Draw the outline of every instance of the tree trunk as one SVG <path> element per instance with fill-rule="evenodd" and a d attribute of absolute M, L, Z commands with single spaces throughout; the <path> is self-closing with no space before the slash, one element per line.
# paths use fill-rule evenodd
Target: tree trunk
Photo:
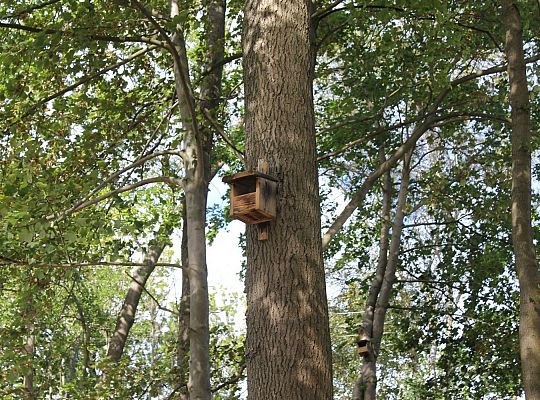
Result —
<path fill-rule="evenodd" d="M 410 177 L 410 162 L 412 151 L 405 155 L 398 198 L 388 253 L 383 279 L 380 283 L 375 309 L 371 316 L 372 322 L 364 321 L 365 325 L 371 328 L 371 351 L 364 361 L 362 368 L 362 386 L 354 391 L 357 396 L 352 399 L 375 400 L 377 379 L 376 372 L 376 364 L 380 349 L 384 328 L 385 318 L 392 292 L 397 267 L 403 222 Z M 369 301 L 374 301 L 370 295 Z M 377 281 L 373 286 L 378 285 Z"/>
<path fill-rule="evenodd" d="M 186 271 L 189 279 L 190 319 L 189 331 L 190 349 L 190 373 L 188 386 L 190 400 L 207 400 L 211 398 L 210 383 L 209 340 L 209 305 L 207 279 L 205 226 L 206 222 L 206 206 L 208 186 L 211 174 L 211 156 L 213 132 L 201 123 L 201 131 L 194 114 L 195 106 L 189 78 L 189 70 L 183 33 L 179 25 L 172 38 L 178 57 L 174 63 L 175 85 L 179 103 L 179 108 L 185 133 L 185 155 L 184 159 L 185 175 L 185 192 L 188 262 Z M 207 47 L 207 70 L 212 70 L 201 83 L 202 107 L 212 114 L 221 101 L 221 79 L 222 67 L 213 68 L 223 56 L 224 26 L 225 5 L 223 1 L 211 1 L 207 7 L 207 21 L 205 38 Z M 171 5 L 171 17 L 179 16 L 180 8 L 177 0 L 172 0 Z"/>
<path fill-rule="evenodd" d="M 189 277 L 184 269 L 182 272 L 182 293 L 179 306 L 178 323 L 177 371 L 177 379 L 176 383 L 178 388 L 177 390 L 178 394 L 175 398 L 178 400 L 189 400 L 187 388 L 189 373 L 189 325 L 190 317 L 189 282 Z M 185 203 L 184 205 L 181 248 L 181 255 L 182 265 L 188 265 L 187 229 L 185 213 Z"/>
<path fill-rule="evenodd" d="M 364 336 L 371 340 L 373 333 L 373 319 L 378 297 L 382 286 L 387 264 L 388 256 L 390 221 L 390 215 L 392 203 L 392 182 L 390 170 L 384 174 L 383 189 L 383 200 L 381 217 L 382 221 L 381 226 L 379 256 L 375 276 L 370 286 L 364 312 L 362 326 L 359 334 L 360 340 Z M 375 391 L 376 371 L 375 356 L 371 353 L 363 359 L 359 378 L 356 381 L 353 390 L 353 400 L 363 400 L 365 392 L 368 391 L 368 386 Z M 385 160 L 384 150 L 381 146 L 381 165 Z"/>
<path fill-rule="evenodd" d="M 516 266 L 520 289 L 520 323 L 519 332 L 522 375 L 526 398 L 530 400 L 540 400 L 540 279 L 533 241 L 531 222 L 531 143 L 529 97 L 524 58 L 521 19 L 517 5 L 511 0 L 502 0 L 503 17 L 506 34 L 505 47 L 508 60 L 508 69 L 512 115 L 512 235 Z"/>
<path fill-rule="evenodd" d="M 78 298 L 73 294 L 72 298 L 75 303 L 81 324 L 82 332 L 82 350 L 83 356 L 82 375 L 83 379 L 78 383 L 83 386 L 90 372 L 95 376 L 95 370 L 90 367 L 91 361 L 91 354 L 89 349 L 91 337 L 90 329 L 85 315 L 84 308 Z M 79 356 L 79 344 L 76 343 L 73 350 L 73 355 L 70 362 L 70 368 L 71 377 L 75 377 L 75 371 Z"/>
<path fill-rule="evenodd" d="M 188 240 L 188 264 L 185 270 L 189 277 L 190 289 L 190 373 L 188 387 L 191 400 L 207 400 L 211 399 L 210 386 L 209 340 L 209 305 L 207 280 L 205 227 L 206 219 L 206 197 L 208 182 L 205 181 L 205 171 L 202 143 L 197 121 L 193 113 L 195 107 L 189 79 L 188 66 L 184 37 L 180 26 L 175 31 L 172 39 L 179 57 L 174 63 L 175 84 L 179 105 L 180 114 L 184 130 L 185 152 L 184 162 L 185 174 L 184 186 L 185 194 L 187 236 Z M 177 0 L 172 0 L 171 5 L 171 18 L 179 15 L 180 10 Z"/>
<path fill-rule="evenodd" d="M 131 273 L 132 280 L 130 283 L 127 294 L 117 319 L 115 329 L 112 335 L 107 351 L 107 356 L 111 362 L 115 362 L 119 361 L 123 353 L 129 332 L 134 323 L 136 311 L 142 294 L 144 286 L 154 269 L 164 248 L 163 244 L 151 245 L 143 259 L 144 266 L 140 266 L 133 269 Z"/>
<path fill-rule="evenodd" d="M 32 298 L 30 298 L 27 303 L 27 308 L 25 318 L 25 325 L 26 337 L 24 346 L 24 350 L 29 361 L 28 364 L 28 369 L 25 374 L 23 382 L 24 398 L 26 400 L 34 400 L 36 397 L 34 387 L 34 368 L 35 346 L 36 341 L 35 332 L 35 312 Z M 28 292 L 28 296 L 32 296 L 32 294 Z"/>
<path fill-rule="evenodd" d="M 216 121 L 219 121 L 218 114 L 219 107 L 223 102 L 222 97 L 222 78 L 223 66 L 216 67 L 224 58 L 225 22 L 226 1 L 222 0 L 208 1 L 205 22 L 205 42 L 206 46 L 205 71 L 212 71 L 205 75 L 201 82 L 200 88 L 201 98 L 201 109 Z M 206 179 L 209 183 L 211 179 L 211 157 L 213 146 L 214 129 L 210 123 L 204 119 L 201 125 Z"/>
<path fill-rule="evenodd" d="M 246 359 L 248 379 L 248 400 L 294 399 L 327 400 L 332 398 L 331 354 L 324 272 L 320 233 L 320 212 L 315 147 L 315 136 L 312 93 L 313 57 L 311 43 L 310 2 L 298 0 L 286 1 L 246 1 L 243 39 L 246 110 L 246 148 L 248 169 L 256 169 L 259 161 L 267 163 L 270 173 L 279 179 L 276 219 L 269 223 L 268 240 L 258 241 L 258 226 L 247 226 L 247 270 L 246 274 L 247 312 L 247 330 Z"/>

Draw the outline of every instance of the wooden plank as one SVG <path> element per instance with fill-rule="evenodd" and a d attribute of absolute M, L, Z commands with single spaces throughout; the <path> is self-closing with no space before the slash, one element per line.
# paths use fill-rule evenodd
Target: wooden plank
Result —
<path fill-rule="evenodd" d="M 258 226 L 258 240 L 261 241 L 268 240 L 269 224 L 268 222 L 263 222 L 265 223 L 260 223 Z"/>
<path fill-rule="evenodd" d="M 366 346 L 358 347 L 357 350 L 358 354 L 363 355 L 369 354 L 369 349 L 367 345 Z"/>
<path fill-rule="evenodd" d="M 235 181 L 245 178 L 252 177 L 260 177 L 273 181 L 277 182 L 279 180 L 278 179 L 272 176 L 265 173 L 253 170 L 247 170 L 249 171 L 244 171 L 236 174 L 225 176 L 221 179 L 225 183 L 231 184 Z"/>
<path fill-rule="evenodd" d="M 234 214 L 245 214 L 252 210 L 256 209 L 256 193 L 249 193 L 241 195 L 234 197 Z"/>
<path fill-rule="evenodd" d="M 256 208 L 271 216 L 276 217 L 276 200 L 277 182 L 267 180 L 262 178 L 258 178 L 256 188 L 257 195 L 256 202 Z"/>

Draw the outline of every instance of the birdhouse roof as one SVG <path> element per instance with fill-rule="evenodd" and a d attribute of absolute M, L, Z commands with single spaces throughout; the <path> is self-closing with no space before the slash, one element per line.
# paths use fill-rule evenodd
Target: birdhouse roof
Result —
<path fill-rule="evenodd" d="M 222 182 L 230 184 L 235 182 L 236 181 L 247 178 L 252 177 L 259 177 L 277 182 L 279 180 L 278 179 L 270 175 L 262 173 L 263 172 L 253 171 L 244 171 L 231 175 L 225 176 L 222 178 Z"/>

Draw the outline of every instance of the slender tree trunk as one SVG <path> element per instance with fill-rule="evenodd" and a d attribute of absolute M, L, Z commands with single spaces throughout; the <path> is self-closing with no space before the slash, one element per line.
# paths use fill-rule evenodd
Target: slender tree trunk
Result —
<path fill-rule="evenodd" d="M 191 400 L 203 400 L 210 399 L 209 354 L 209 308 L 207 280 L 205 230 L 206 192 L 206 182 L 200 182 L 201 177 L 196 174 L 186 186 L 187 229 L 188 243 L 188 268 L 187 272 L 189 277 L 190 291 L 190 377 L 188 385 Z"/>
<path fill-rule="evenodd" d="M 222 67 L 216 67 L 224 59 L 225 18 L 226 2 L 223 0 L 210 0 L 207 5 L 205 24 L 205 39 L 206 47 L 205 70 L 211 72 L 205 75 L 201 82 L 200 88 L 201 96 L 201 109 L 216 121 L 219 121 L 218 114 L 219 108 L 223 101 L 221 98 L 222 94 Z M 213 145 L 213 127 L 204 118 L 201 127 L 203 142 L 203 148 L 205 160 L 205 177 L 209 183 L 211 177 L 211 156 Z"/>
<path fill-rule="evenodd" d="M 381 242 L 382 251 L 387 250 L 388 254 L 387 258 L 380 253 L 379 261 L 386 258 L 386 265 L 384 268 L 383 278 L 381 282 L 378 281 L 377 276 L 372 284 L 368 298 L 369 302 L 366 307 L 366 314 L 364 318 L 364 326 L 370 329 L 371 347 L 371 352 L 363 362 L 361 384 L 357 382 L 353 391 L 353 400 L 375 400 L 377 380 L 376 371 L 376 364 L 380 349 L 384 328 L 385 318 L 392 292 L 398 262 L 399 250 L 401 242 L 401 234 L 402 230 L 410 176 L 410 162 L 412 149 L 404 158 L 401 181 L 396 208 L 389 248 Z M 368 310 L 376 300 L 374 312 Z M 376 299 L 374 293 L 378 287 L 378 291 Z M 383 269 L 382 265 L 377 268 L 380 273 L 379 268 Z M 371 321 L 367 320 L 371 317 Z"/>
<path fill-rule="evenodd" d="M 268 240 L 259 242 L 257 226 L 247 227 L 247 270 L 246 274 L 247 312 L 247 328 L 246 359 L 248 379 L 248 400 L 296 399 L 327 400 L 332 398 L 331 354 L 324 272 L 320 234 L 320 212 L 315 147 L 315 136 L 312 92 L 313 58 L 311 43 L 311 3 L 304 0 L 247 0 L 245 8 L 243 43 L 246 104 L 246 147 L 248 168 L 256 170 L 259 160 L 268 164 L 270 173 L 279 179 L 276 219 L 269 224 Z"/>
<path fill-rule="evenodd" d="M 163 244 L 151 245 L 143 259 L 144 266 L 140 266 L 133 269 L 131 273 L 132 280 L 130 283 L 127 294 L 117 319 L 115 329 L 112 335 L 107 351 L 107 357 L 113 362 L 118 362 L 122 355 L 125 347 L 129 332 L 135 320 L 135 316 L 144 286 L 154 269 L 164 248 Z"/>
<path fill-rule="evenodd" d="M 373 321 L 377 300 L 383 281 L 386 269 L 388 257 L 389 236 L 390 224 L 390 215 L 392 203 L 392 182 L 390 170 L 384 174 L 383 187 L 383 200 L 381 217 L 382 221 L 381 226 L 379 256 L 374 279 L 371 283 L 365 308 L 364 313 L 361 331 L 358 336 L 361 338 L 366 337 L 371 340 L 373 333 Z M 353 400 L 364 400 L 364 394 L 367 390 L 369 386 L 374 388 L 376 379 L 376 367 L 374 354 L 371 353 L 363 359 L 360 376 L 356 381 L 353 390 Z M 384 148 L 381 147 L 380 156 L 382 165 L 385 160 Z"/>
<path fill-rule="evenodd" d="M 178 388 L 175 398 L 178 400 L 189 400 L 187 388 L 189 373 L 189 320 L 190 322 L 189 279 L 188 275 L 184 269 L 182 272 L 182 293 L 179 306 L 178 323 L 177 371 L 177 377 L 176 384 Z M 188 245 L 187 230 L 185 210 L 185 203 L 184 201 L 181 249 L 181 257 L 182 265 L 188 265 Z"/>
<path fill-rule="evenodd" d="M 189 277 L 190 291 L 190 360 L 189 365 L 190 373 L 188 387 L 191 400 L 207 400 L 211 398 L 210 387 L 209 340 L 209 305 L 207 280 L 205 227 L 206 221 L 206 196 L 208 183 L 205 179 L 205 171 L 202 141 L 197 122 L 192 113 L 195 107 L 191 88 L 184 36 L 180 26 L 175 31 L 172 39 L 179 57 L 174 63 L 175 85 L 178 98 L 180 114 L 185 132 L 185 155 L 184 159 L 185 175 L 184 183 L 188 248 L 188 264 L 185 270 Z M 180 8 L 178 2 L 174 0 L 171 3 L 171 18 L 179 16 Z"/>
<path fill-rule="evenodd" d="M 83 357 L 82 374 L 83 378 L 79 384 L 83 385 L 88 376 L 89 372 L 95 373 L 95 371 L 90 368 L 91 356 L 89 349 L 91 334 L 90 336 L 90 331 L 84 311 L 84 309 L 78 298 L 74 294 L 72 297 L 78 312 L 82 330 L 82 349 Z M 70 374 L 75 378 L 75 370 L 78 362 L 80 349 L 78 343 L 76 343 L 73 349 L 73 356 L 70 362 Z"/>
<path fill-rule="evenodd" d="M 379 354 L 384 328 L 385 319 L 392 293 L 393 285 L 395 281 L 395 276 L 399 259 L 399 251 L 401 243 L 401 235 L 403 223 L 410 177 L 410 162 L 412 154 L 412 149 L 404 158 L 400 187 L 392 231 L 387 264 L 383 282 L 380 291 L 373 319 L 372 342 L 374 356 L 376 361 Z M 376 389 L 376 378 L 371 386 L 367 386 L 365 400 L 371 400 L 375 399 Z"/>
<path fill-rule="evenodd" d="M 520 288 L 520 325 L 519 332 L 522 375 L 526 398 L 530 400 L 540 400 L 540 277 L 534 248 L 531 221 L 531 143 L 529 97 L 524 59 L 521 17 L 516 3 L 511 0 L 502 0 L 504 25 L 506 33 L 505 48 L 508 60 L 508 68 L 512 116 L 512 235 L 516 266 Z"/>
<path fill-rule="evenodd" d="M 24 350 L 29 361 L 28 364 L 28 369 L 24 376 L 23 384 L 24 396 L 24 400 L 33 400 L 36 398 L 34 384 L 34 368 L 35 346 L 36 342 L 35 333 L 35 312 L 32 299 L 30 298 L 27 303 L 27 307 L 25 319 L 25 325 L 26 337 L 24 346 Z M 33 296 L 30 292 L 28 295 Z"/>
<path fill-rule="evenodd" d="M 83 348 L 82 350 L 83 354 L 83 366 L 82 364 L 83 372 L 82 371 L 83 378 L 83 382 L 87 379 L 89 374 L 95 375 L 95 370 L 90 366 L 92 359 L 92 357 L 89 349 L 91 337 L 90 332 L 90 328 L 85 324 L 83 327 L 83 340 L 82 344 Z"/>
<path fill-rule="evenodd" d="M 190 318 L 189 332 L 190 348 L 190 375 L 188 385 L 190 400 L 206 400 L 211 398 L 210 383 L 209 340 L 209 308 L 207 278 L 205 225 L 206 225 L 206 206 L 208 186 L 211 174 L 211 156 L 213 132 L 202 123 L 199 131 L 199 124 L 193 118 L 194 100 L 189 79 L 189 71 L 184 38 L 182 30 L 178 26 L 172 39 L 179 57 L 174 64 L 175 81 L 180 113 L 185 131 L 185 157 L 184 161 L 185 171 L 185 193 L 188 258 L 187 271 L 189 280 Z M 213 68 L 223 56 L 225 2 L 221 1 L 210 1 L 207 7 L 206 43 L 207 47 L 207 70 L 213 71 L 205 77 L 201 85 L 202 102 L 201 107 L 213 114 L 215 109 L 220 104 L 222 67 Z M 180 9 L 177 0 L 171 0 L 171 17 L 178 16 Z"/>

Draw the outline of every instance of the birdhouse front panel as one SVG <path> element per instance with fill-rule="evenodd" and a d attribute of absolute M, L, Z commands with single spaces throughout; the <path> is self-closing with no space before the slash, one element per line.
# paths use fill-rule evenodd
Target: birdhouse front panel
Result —
<path fill-rule="evenodd" d="M 223 181 L 231 185 L 230 198 L 230 214 L 232 218 L 240 220 L 247 224 L 257 224 L 270 221 L 274 219 L 276 215 L 276 200 L 277 184 L 276 179 L 268 175 L 256 172 L 244 172 L 223 178 Z"/>
<path fill-rule="evenodd" d="M 369 341 L 367 340 L 361 340 L 357 342 L 357 350 L 358 354 L 363 356 L 369 354 Z"/>

